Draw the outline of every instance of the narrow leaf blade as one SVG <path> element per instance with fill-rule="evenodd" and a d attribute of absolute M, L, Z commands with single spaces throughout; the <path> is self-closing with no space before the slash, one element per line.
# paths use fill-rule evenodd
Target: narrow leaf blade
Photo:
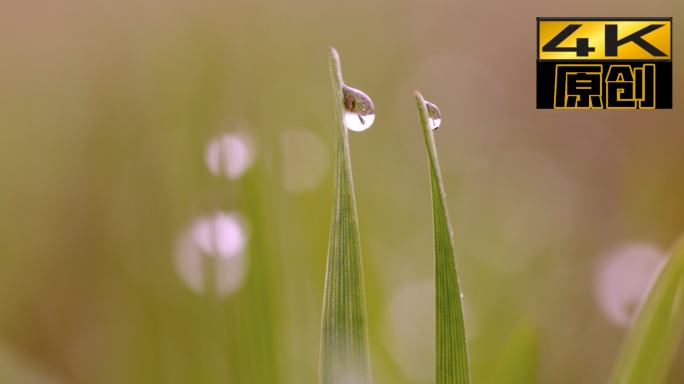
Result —
<path fill-rule="evenodd" d="M 330 47 L 330 69 L 337 109 L 336 118 L 337 127 L 334 196 L 327 266 L 322 321 L 320 367 L 319 380 L 321 384 L 363 384 L 370 383 L 370 363 L 367 330 L 365 300 L 359 230 L 352 178 L 348 139 L 348 134 L 343 121 L 344 111 L 342 88 L 343 84 L 338 53 Z"/>
<path fill-rule="evenodd" d="M 660 384 L 664 382 L 671 364 L 681 335 L 684 318 L 684 237 L 682 237 L 672 249 L 668 260 L 654 282 L 650 291 L 640 309 L 633 325 L 626 337 L 612 375 L 611 384 Z"/>
<path fill-rule="evenodd" d="M 420 93 L 416 91 L 415 96 L 428 153 L 432 198 L 435 260 L 436 304 L 436 325 L 435 329 L 436 353 L 436 384 L 461 384 L 470 383 L 470 377 L 464 316 L 459 281 L 456 268 L 453 236 L 446 203 L 446 199 L 439 167 L 433 133 L 428 121 L 429 117 L 425 101 Z"/>

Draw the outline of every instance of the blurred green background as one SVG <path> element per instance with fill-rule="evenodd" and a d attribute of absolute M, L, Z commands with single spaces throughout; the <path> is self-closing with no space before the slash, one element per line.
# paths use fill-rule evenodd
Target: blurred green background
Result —
<path fill-rule="evenodd" d="M 346 83 L 369 94 L 378 112 L 372 128 L 349 134 L 363 253 L 374 383 L 433 383 L 434 301 L 430 195 L 426 153 L 413 97 L 415 89 L 441 108 L 443 120 L 436 137 L 454 231 L 465 306 L 474 384 L 495 383 L 509 337 L 521 322 L 535 336 L 538 384 L 605 383 L 634 309 L 667 248 L 684 229 L 684 143 L 682 62 L 674 53 L 674 109 L 649 111 L 559 111 L 535 109 L 535 16 L 673 16 L 675 52 L 684 37 L 675 23 L 684 10 L 682 1 L 389 1 L 328 1 L 102 0 L 0 1 L 0 383 L 287 383 L 317 383 L 320 322 L 333 184 L 334 103 L 328 69 L 327 46 L 338 49 Z M 668 382 L 684 382 L 684 365 L 675 363 Z"/>

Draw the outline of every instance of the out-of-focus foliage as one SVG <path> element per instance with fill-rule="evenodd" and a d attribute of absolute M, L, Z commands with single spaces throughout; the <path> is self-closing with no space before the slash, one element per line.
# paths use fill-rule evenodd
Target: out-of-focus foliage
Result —
<path fill-rule="evenodd" d="M 442 121 L 436 140 L 454 235 L 468 336 L 472 381 L 481 384 L 489 379 L 518 319 L 528 318 L 538 332 L 538 383 L 606 383 L 637 302 L 662 253 L 684 229 L 684 140 L 682 100 L 684 62 L 674 57 L 673 111 L 537 111 L 535 106 L 535 16 L 598 16 L 681 15 L 682 1 L 472 2 L 430 1 L 310 1 L 120 0 L 0 1 L 0 340 L 62 384 L 314 383 L 318 380 L 321 317 L 334 181 L 335 120 L 326 51 L 332 44 L 344 58 L 345 78 L 373 97 L 377 117 L 368 131 L 349 133 L 365 280 L 373 384 L 428 384 L 434 382 L 434 295 L 431 204 L 426 196 L 425 149 L 416 121 L 413 91 L 417 88 L 441 109 Z M 672 365 L 666 383 L 684 382 L 684 365 Z M 684 40 L 684 29 L 674 26 L 674 45 Z M 680 343 L 674 361 L 684 359 Z"/>
<path fill-rule="evenodd" d="M 514 331 L 507 343 L 497 365 L 494 370 L 493 376 L 489 382 L 492 384 L 523 384 L 536 383 L 539 354 L 537 343 L 537 337 L 536 332 L 533 326 L 527 322 L 521 322 Z"/>
<path fill-rule="evenodd" d="M 641 383 L 658 384 L 663 383 L 668 373 L 682 333 L 684 316 L 684 242 L 681 238 L 674 246 L 667 262 L 663 267 L 639 310 L 634 323 L 628 333 L 614 371 L 611 383 L 618 384 L 636 384 Z"/>

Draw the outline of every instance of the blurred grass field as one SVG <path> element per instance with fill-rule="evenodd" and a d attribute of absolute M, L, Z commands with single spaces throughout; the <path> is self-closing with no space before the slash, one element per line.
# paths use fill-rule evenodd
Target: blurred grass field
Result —
<path fill-rule="evenodd" d="M 434 379 L 434 289 L 430 195 L 427 159 L 412 92 L 417 89 L 442 110 L 442 124 L 436 134 L 464 296 L 473 383 L 485 384 L 493 381 L 517 324 L 526 323 L 537 334 L 538 384 L 606 383 L 633 310 L 667 249 L 684 228 L 684 131 L 682 127 L 682 65 L 674 53 L 673 111 L 552 111 L 535 109 L 535 16 L 673 16 L 676 21 L 684 6 L 678 1 L 478 2 L 366 2 L 155 0 L 106 2 L 32 0 L 0 4 L 0 383 L 145 383 L 313 383 L 317 382 L 321 311 L 333 187 L 334 103 L 327 63 L 327 46 L 335 46 L 340 54 L 346 83 L 367 93 L 376 105 L 376 119 L 369 131 L 349 133 L 363 255 L 373 379 L 376 384 L 432 383 Z M 684 382 L 684 365 L 675 363 L 667 383 Z M 673 39 L 675 48 L 684 37 L 675 24 Z M 216 228 L 232 235 L 217 239 Z"/>

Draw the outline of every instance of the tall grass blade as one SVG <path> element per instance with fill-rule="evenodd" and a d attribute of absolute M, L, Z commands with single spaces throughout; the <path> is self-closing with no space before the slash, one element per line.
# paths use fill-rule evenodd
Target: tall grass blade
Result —
<path fill-rule="evenodd" d="M 642 304 L 632 327 L 626 337 L 612 375 L 610 384 L 659 384 L 664 383 L 675 353 L 684 323 L 684 237 L 681 237 L 671 250 L 669 258 L 654 282 L 648 295 Z"/>
<path fill-rule="evenodd" d="M 365 302 L 359 231 L 353 186 L 347 130 L 344 123 L 343 85 L 339 57 L 334 49 L 330 47 L 329 58 L 330 68 L 336 105 L 336 159 L 333 206 L 328 255 L 322 321 L 320 363 L 319 379 L 321 384 L 363 384 L 370 383 L 370 365 Z"/>
<path fill-rule="evenodd" d="M 429 113 L 425 101 L 420 93 L 416 91 L 415 96 L 428 153 L 430 179 L 432 194 L 433 220 L 435 259 L 436 305 L 436 325 L 435 329 L 436 363 L 435 371 L 436 379 L 436 384 L 461 384 L 470 383 L 470 376 L 463 309 L 455 260 L 453 234 L 449 220 L 445 194 L 438 162 L 433 132 L 429 120 Z"/>

